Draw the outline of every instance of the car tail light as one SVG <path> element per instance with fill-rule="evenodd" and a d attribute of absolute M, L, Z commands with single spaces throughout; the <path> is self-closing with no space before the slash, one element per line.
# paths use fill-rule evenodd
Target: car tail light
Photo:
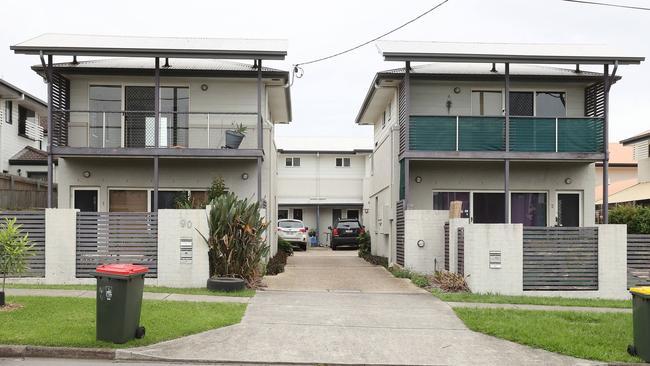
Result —
<path fill-rule="evenodd" d="M 339 234 L 338 230 L 339 229 L 335 228 L 332 230 L 332 235 L 334 236 L 338 236 Z"/>
<path fill-rule="evenodd" d="M 298 230 L 302 233 L 305 233 L 307 231 L 306 228 L 301 228 Z"/>

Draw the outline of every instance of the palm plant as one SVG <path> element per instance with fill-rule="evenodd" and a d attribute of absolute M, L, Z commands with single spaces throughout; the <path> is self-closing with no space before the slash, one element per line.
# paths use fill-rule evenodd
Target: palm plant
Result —
<path fill-rule="evenodd" d="M 214 199 L 211 203 L 208 219 L 209 232 L 207 236 L 201 234 L 209 247 L 210 271 L 210 277 L 235 277 L 242 278 L 250 288 L 254 286 L 261 276 L 261 262 L 269 254 L 269 246 L 265 244 L 262 236 L 268 225 L 260 214 L 260 203 L 249 199 L 239 199 L 233 192 L 227 192 Z"/>

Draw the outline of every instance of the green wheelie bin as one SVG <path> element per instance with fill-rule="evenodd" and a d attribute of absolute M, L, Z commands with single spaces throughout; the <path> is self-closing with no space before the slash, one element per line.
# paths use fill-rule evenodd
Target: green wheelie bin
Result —
<path fill-rule="evenodd" d="M 628 289 L 632 295 L 633 307 L 633 338 L 634 344 L 628 346 L 628 353 L 633 356 L 637 356 L 647 362 L 650 362 L 650 287 L 636 287 Z"/>
<path fill-rule="evenodd" d="M 139 325 L 144 284 L 144 277 L 149 268 L 143 266 L 130 264 L 111 264 L 97 267 L 94 275 L 97 279 L 96 306 L 96 339 L 121 344 L 135 338 L 142 338 L 145 333 L 145 329 Z"/>

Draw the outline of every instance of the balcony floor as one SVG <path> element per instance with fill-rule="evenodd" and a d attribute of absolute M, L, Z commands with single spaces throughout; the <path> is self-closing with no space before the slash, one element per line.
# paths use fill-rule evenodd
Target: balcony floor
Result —
<path fill-rule="evenodd" d="M 77 147 L 52 147 L 53 154 L 60 156 L 95 157 L 150 157 L 156 156 L 165 157 L 171 157 L 214 158 L 237 159 L 255 159 L 259 157 L 264 157 L 264 151 L 261 149 L 213 149 L 191 148 L 99 148 Z"/>

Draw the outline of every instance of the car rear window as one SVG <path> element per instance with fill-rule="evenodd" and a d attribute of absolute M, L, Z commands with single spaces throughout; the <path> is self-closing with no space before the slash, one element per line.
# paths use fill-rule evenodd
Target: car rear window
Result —
<path fill-rule="evenodd" d="M 358 222 L 354 221 L 349 221 L 351 222 L 340 222 L 337 224 L 337 228 L 340 229 L 356 229 L 360 228 L 360 226 Z"/>
<path fill-rule="evenodd" d="M 302 228 L 304 224 L 298 221 L 280 221 L 278 224 L 279 227 L 284 228 Z"/>

